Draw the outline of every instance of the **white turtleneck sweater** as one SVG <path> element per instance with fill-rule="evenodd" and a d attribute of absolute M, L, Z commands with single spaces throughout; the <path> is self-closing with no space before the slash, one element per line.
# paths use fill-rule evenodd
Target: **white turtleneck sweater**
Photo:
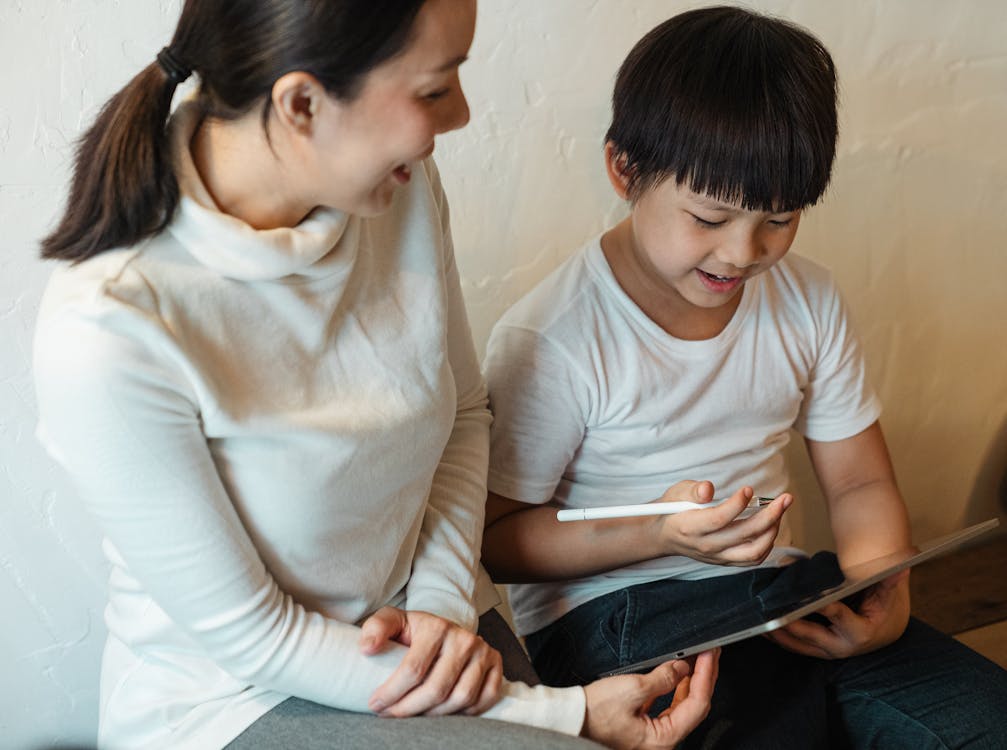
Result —
<path fill-rule="evenodd" d="M 102 668 L 99 744 L 104 747 L 220 748 L 288 695 L 358 712 L 402 659 L 403 646 L 369 658 L 359 653 L 359 622 L 384 604 L 431 612 L 472 629 L 485 489 L 489 412 L 464 310 L 448 227 L 447 207 L 434 164 L 427 160 L 380 218 L 363 219 L 320 208 L 295 228 L 260 231 L 218 211 L 194 168 L 187 146 L 196 122 L 185 104 L 173 119 L 173 140 L 182 199 L 169 228 L 149 241 L 55 270 L 43 301 L 36 334 L 35 367 L 42 442 L 69 474 L 105 534 L 104 550 L 112 566 L 106 620 L 109 630 Z M 576 734 L 584 716 L 584 691 L 506 684 L 504 700 L 484 715 Z"/>

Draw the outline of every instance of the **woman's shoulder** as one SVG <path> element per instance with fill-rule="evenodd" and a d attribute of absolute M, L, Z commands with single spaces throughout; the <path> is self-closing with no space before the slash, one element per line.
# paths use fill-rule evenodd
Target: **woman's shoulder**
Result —
<path fill-rule="evenodd" d="M 63 264 L 54 268 L 43 294 L 36 323 L 35 346 L 37 351 L 53 347 L 70 351 L 69 342 L 89 341 L 94 347 L 107 346 L 113 341 L 130 342 L 147 347 L 171 335 L 162 315 L 164 301 L 176 287 L 185 287 L 184 266 L 171 247 L 172 241 L 164 236 L 158 236 L 133 247 L 109 250 L 77 264 Z M 86 356 L 89 347 L 74 344 L 72 350 Z"/>

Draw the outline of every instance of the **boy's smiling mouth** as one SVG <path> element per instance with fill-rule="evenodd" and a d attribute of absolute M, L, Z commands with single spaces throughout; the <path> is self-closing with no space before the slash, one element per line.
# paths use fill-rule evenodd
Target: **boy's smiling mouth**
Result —
<path fill-rule="evenodd" d="M 711 291 L 721 293 L 732 291 L 743 282 L 744 276 L 721 276 L 704 271 L 701 269 L 696 269 L 700 279 L 705 287 Z"/>

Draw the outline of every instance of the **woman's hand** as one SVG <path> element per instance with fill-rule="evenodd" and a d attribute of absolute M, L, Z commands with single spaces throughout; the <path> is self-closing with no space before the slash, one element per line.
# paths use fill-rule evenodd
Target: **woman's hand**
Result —
<path fill-rule="evenodd" d="M 686 661 L 666 662 L 646 675 L 625 675 L 605 678 L 585 686 L 587 706 L 583 735 L 617 750 L 636 748 L 673 748 L 687 736 L 707 715 L 717 675 L 719 649 L 698 655 L 693 670 Z M 654 699 L 675 690 L 675 696 L 670 707 L 655 718 L 648 717 L 647 711 Z"/>
<path fill-rule="evenodd" d="M 793 502 L 793 497 L 786 493 L 780 495 L 769 505 L 747 519 L 735 520 L 753 498 L 754 493 L 751 487 L 744 487 L 720 504 L 708 509 L 699 509 L 671 515 L 655 517 L 655 525 L 666 553 L 683 555 L 702 562 L 732 566 L 753 566 L 762 563 L 770 553 L 778 533 L 783 514 Z M 710 481 L 683 481 L 672 486 L 657 502 L 684 500 L 706 504 L 713 499 L 714 487 Z"/>
<path fill-rule="evenodd" d="M 443 618 L 422 611 L 407 611 L 392 607 L 382 607 L 363 623 L 360 644 L 362 652 L 369 655 L 380 652 L 386 643 L 393 640 L 410 648 L 392 675 L 374 692 L 369 701 L 369 708 L 381 716 L 402 717 L 419 715 L 478 714 L 493 706 L 499 699 L 502 681 L 502 660 L 500 654 L 478 636 Z"/>
<path fill-rule="evenodd" d="M 798 620 L 782 628 L 768 633 L 767 637 L 786 649 L 803 655 L 827 659 L 838 659 L 874 651 L 898 639 L 905 630 L 910 613 L 909 570 L 905 570 L 881 581 L 869 589 L 857 612 L 838 602 L 828 605 L 818 612 L 831 622 L 826 626 L 805 620 Z"/>

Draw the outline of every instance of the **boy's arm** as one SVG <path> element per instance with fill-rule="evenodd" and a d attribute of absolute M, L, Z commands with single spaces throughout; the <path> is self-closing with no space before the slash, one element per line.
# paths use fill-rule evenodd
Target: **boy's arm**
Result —
<path fill-rule="evenodd" d="M 691 558 L 716 564 L 744 566 L 759 564 L 768 555 L 778 532 L 780 519 L 793 498 L 784 494 L 772 504 L 748 519 L 732 522 L 752 498 L 752 489 L 745 487 L 719 506 L 672 515 L 570 522 L 557 522 L 555 507 L 521 502 L 490 492 L 487 502 L 486 523 L 483 540 L 483 562 L 495 581 L 503 583 L 564 580 L 592 575 L 646 560 L 669 555 L 687 555 Z M 713 499 L 714 488 L 710 482 L 683 481 L 674 485 L 656 502 L 682 500 L 704 503 Z"/>
<path fill-rule="evenodd" d="M 834 536 L 841 565 L 847 567 L 891 553 L 904 550 L 912 546 L 907 510 L 897 486 L 892 465 L 880 424 L 876 421 L 866 429 L 850 438 L 827 442 L 806 440 L 811 463 L 827 500 L 831 528 Z"/>
<path fill-rule="evenodd" d="M 844 568 L 912 547 L 907 511 L 897 487 L 889 455 L 879 423 L 875 422 L 865 430 L 849 438 L 828 442 L 806 440 L 813 467 L 826 497 L 840 563 Z M 800 620 L 770 634 L 770 638 L 792 651 L 821 658 L 843 658 L 875 650 L 896 640 L 906 628 L 910 610 L 908 572 L 901 572 L 871 587 L 856 613 L 840 602 L 829 605 L 819 612 L 830 620 L 828 627 Z"/>

